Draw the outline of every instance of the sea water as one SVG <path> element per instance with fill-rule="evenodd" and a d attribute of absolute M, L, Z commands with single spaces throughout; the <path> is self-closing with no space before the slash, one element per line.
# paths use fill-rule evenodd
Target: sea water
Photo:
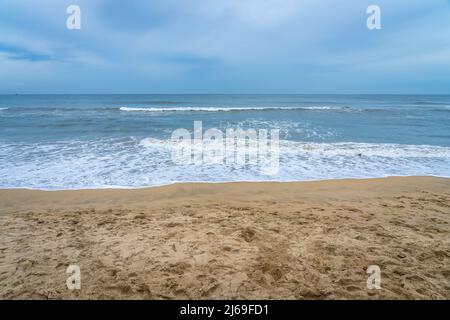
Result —
<path fill-rule="evenodd" d="M 450 96 L 402 95 L 0 95 L 0 188 L 68 189 L 121 187 L 133 188 L 163 185 L 178 182 L 273 181 L 297 181 L 344 178 L 363 178 L 393 176 L 426 175 L 450 177 Z M 229 163 L 217 164 L 192 163 L 180 164 L 171 160 L 171 136 L 174 130 L 184 128 L 193 133 L 194 121 L 202 121 L 203 130 L 216 128 L 224 132 L 230 128 L 279 130 L 279 169 L 277 173 L 268 175 L 253 166 Z"/>

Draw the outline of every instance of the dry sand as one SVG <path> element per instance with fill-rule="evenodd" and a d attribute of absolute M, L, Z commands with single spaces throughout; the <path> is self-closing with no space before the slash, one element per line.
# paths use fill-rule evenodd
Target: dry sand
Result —
<path fill-rule="evenodd" d="M 243 299 L 376 299 L 381 298 L 450 299 L 450 179 L 423 177 L 288 183 L 183 184 L 139 190 L 102 190 L 58 191 L 0 190 L 0 298 L 67 299 L 135 298 L 140 299 L 204 299 L 208 298 Z M 81 266 L 81 290 L 70 291 L 66 287 L 66 269 L 71 263 Z M 381 267 L 381 290 L 368 290 L 366 268 L 373 264 Z"/>

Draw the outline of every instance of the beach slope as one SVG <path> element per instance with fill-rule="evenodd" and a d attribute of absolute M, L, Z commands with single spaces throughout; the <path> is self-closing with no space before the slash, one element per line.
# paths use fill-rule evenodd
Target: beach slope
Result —
<path fill-rule="evenodd" d="M 157 188 L 126 190 L 33 191 L 29 190 L 0 190 L 0 299 L 32 298 L 37 299 L 98 299 L 103 298 L 126 299 L 349 299 L 405 298 L 410 299 L 450 299 L 450 179 L 427 177 L 394 177 L 379 179 L 278 183 L 179 184 Z M 81 272 L 81 290 L 68 290 L 66 285 L 68 265 L 79 265 Z M 375 264 L 381 269 L 381 290 L 367 288 L 367 267 Z"/>

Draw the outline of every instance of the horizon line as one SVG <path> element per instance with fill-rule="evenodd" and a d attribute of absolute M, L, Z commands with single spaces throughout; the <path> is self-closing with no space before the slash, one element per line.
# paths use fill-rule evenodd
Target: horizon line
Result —
<path fill-rule="evenodd" d="M 47 95 L 269 95 L 333 95 L 376 95 L 407 96 L 405 95 L 414 96 L 414 95 L 421 96 L 449 96 L 450 93 L 0 93 L 0 96 L 16 96 Z"/>

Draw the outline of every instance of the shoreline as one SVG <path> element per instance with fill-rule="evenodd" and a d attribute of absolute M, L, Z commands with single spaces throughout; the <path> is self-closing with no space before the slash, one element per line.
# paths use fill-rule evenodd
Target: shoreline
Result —
<path fill-rule="evenodd" d="M 0 191 L 9 190 L 40 191 L 49 192 L 72 191 L 85 191 L 108 190 L 142 190 L 160 188 L 179 185 L 191 185 L 200 184 L 198 185 L 209 184 L 215 185 L 218 184 L 236 184 L 247 183 L 252 184 L 275 183 L 273 184 L 282 183 L 306 183 L 319 182 L 342 181 L 354 181 L 375 180 L 397 178 L 427 178 L 450 179 L 450 176 L 422 175 L 388 175 L 386 176 L 375 177 L 347 178 L 331 178 L 304 180 L 254 180 L 226 181 L 198 181 L 174 182 L 158 185 L 134 187 L 126 186 L 110 186 L 98 187 L 100 186 L 68 189 L 37 188 L 23 187 L 0 187 Z"/>
<path fill-rule="evenodd" d="M 240 299 L 450 299 L 450 179 L 433 177 L 389 177 L 385 178 L 281 182 L 186 183 L 138 189 L 94 189 L 47 191 L 19 189 L 0 189 L 0 299 Z M 67 267 L 73 264 L 80 266 L 82 278 L 81 290 L 70 291 L 66 287 Z M 366 286 L 368 265 L 378 265 L 381 270 L 381 290 L 369 290 Z"/>

